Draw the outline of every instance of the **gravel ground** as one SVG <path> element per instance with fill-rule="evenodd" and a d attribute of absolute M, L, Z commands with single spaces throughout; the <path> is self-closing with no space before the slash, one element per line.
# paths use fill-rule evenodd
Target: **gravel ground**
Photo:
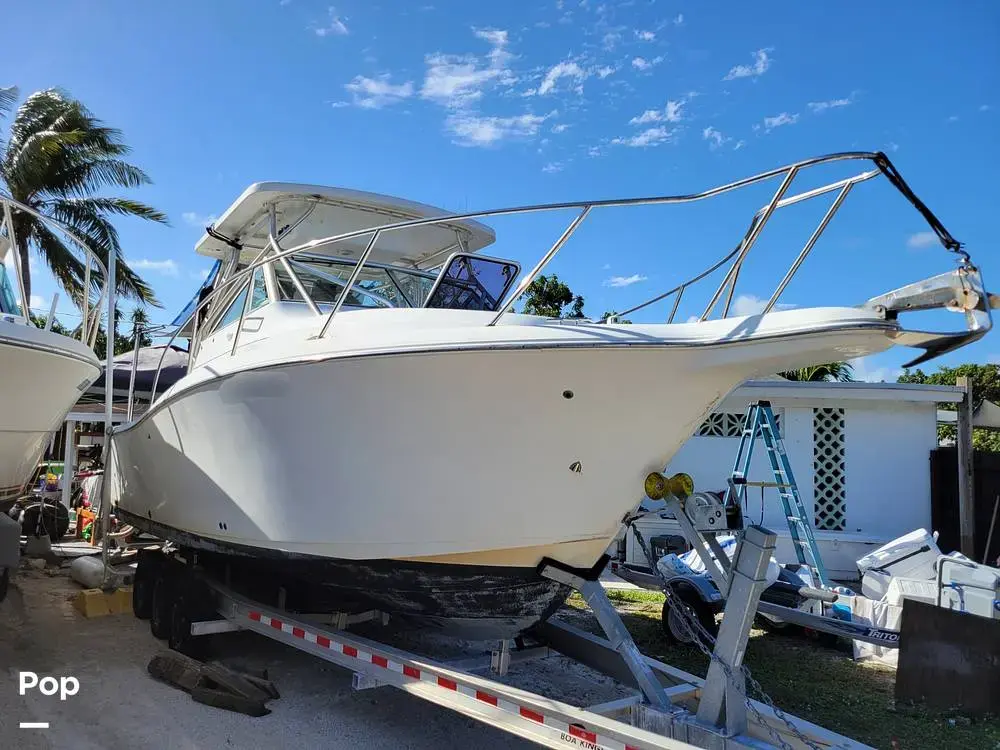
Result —
<path fill-rule="evenodd" d="M 78 588 L 62 571 L 21 569 L 0 609 L 0 747 L 28 750 L 133 750 L 138 747 L 178 750 L 273 747 L 314 747 L 354 749 L 467 747 L 526 748 L 537 746 L 391 688 L 353 692 L 350 672 L 248 632 L 214 636 L 213 657 L 237 661 L 254 668 L 266 667 L 282 698 L 270 702 L 271 715 L 254 718 L 196 704 L 186 694 L 152 679 L 145 670 L 150 658 L 165 647 L 149 634 L 148 624 L 126 614 L 85 619 L 69 603 Z M 20 697 L 18 675 L 23 669 L 45 675 L 77 677 L 81 686 L 78 694 L 64 701 L 32 691 Z M 19 722 L 51 722 L 48 730 L 19 729 Z"/>

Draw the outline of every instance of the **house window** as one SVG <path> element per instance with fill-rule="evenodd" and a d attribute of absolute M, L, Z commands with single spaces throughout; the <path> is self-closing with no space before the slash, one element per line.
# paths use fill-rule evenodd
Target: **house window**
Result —
<path fill-rule="evenodd" d="M 700 426 L 694 435 L 702 437 L 740 437 L 743 431 L 746 413 L 713 412 Z M 780 413 L 774 411 L 775 421 L 780 435 L 782 431 Z"/>
<path fill-rule="evenodd" d="M 816 529 L 843 530 L 846 526 L 845 412 L 843 408 L 814 408 L 813 413 L 814 469 L 814 525 Z"/>

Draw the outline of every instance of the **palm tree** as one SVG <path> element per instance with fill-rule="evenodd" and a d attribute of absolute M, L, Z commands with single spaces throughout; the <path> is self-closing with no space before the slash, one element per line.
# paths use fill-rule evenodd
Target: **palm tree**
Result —
<path fill-rule="evenodd" d="M 123 159 L 130 151 L 119 130 L 105 126 L 80 103 L 59 90 L 50 89 L 30 95 L 13 114 L 6 144 L 0 138 L 0 181 L 10 197 L 67 226 L 88 244 L 106 266 L 110 252 L 117 254 L 116 286 L 118 294 L 143 304 L 160 306 L 150 286 L 124 263 L 116 230 L 109 218 L 113 216 L 133 216 L 166 224 L 166 215 L 136 200 L 96 195 L 107 187 L 133 188 L 151 182 L 146 173 Z M 79 252 L 37 218 L 15 209 L 12 218 L 26 294 L 31 294 L 29 250 L 35 249 L 61 286 L 78 305 L 83 301 L 84 264 L 78 256 Z M 17 88 L 0 88 L 0 120 L 10 115 L 18 96 Z M 93 288 L 99 288 L 104 275 L 92 272 Z"/>
<path fill-rule="evenodd" d="M 820 382 L 826 381 L 845 382 L 850 382 L 854 380 L 853 366 L 846 362 L 835 362 L 801 368 L 794 370 L 778 373 L 782 377 L 788 380 L 797 381 Z"/>

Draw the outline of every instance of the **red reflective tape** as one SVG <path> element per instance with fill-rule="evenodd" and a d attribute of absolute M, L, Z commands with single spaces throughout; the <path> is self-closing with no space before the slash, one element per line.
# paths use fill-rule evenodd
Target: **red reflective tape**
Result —
<path fill-rule="evenodd" d="M 630 745 L 625 745 L 625 750 L 638 750 L 640 749 L 636 746 Z"/>
<path fill-rule="evenodd" d="M 476 699 L 497 707 L 498 701 L 497 697 L 487 693 L 480 691 L 476 691 Z"/>
<path fill-rule="evenodd" d="M 403 675 L 416 679 L 420 679 L 420 671 L 412 667 L 403 664 Z"/>
<path fill-rule="evenodd" d="M 343 653 L 351 657 L 357 657 L 358 653 L 356 648 L 346 645 L 345 644 L 342 648 Z"/>
<path fill-rule="evenodd" d="M 519 712 L 522 717 L 526 718 L 539 723 L 544 723 L 544 716 L 541 714 L 533 711 L 524 707 L 520 707 Z"/>
<path fill-rule="evenodd" d="M 596 733 L 592 733 L 574 725 L 569 725 L 568 729 L 570 735 L 591 743 L 596 743 L 597 737 Z"/>
<path fill-rule="evenodd" d="M 292 632 L 292 636 L 299 638 L 304 638 L 306 632 L 302 629 L 297 627 L 293 627 Z"/>
<path fill-rule="evenodd" d="M 331 644 L 329 639 L 321 635 L 317 635 L 316 640 L 317 645 L 326 648 L 330 648 Z"/>
<path fill-rule="evenodd" d="M 371 662 L 376 665 L 383 668 L 388 668 L 388 660 L 384 657 L 373 654 L 371 656 Z"/>
<path fill-rule="evenodd" d="M 439 686 L 446 688 L 450 690 L 457 690 L 457 683 L 453 681 L 443 677 L 438 677 L 437 682 Z"/>
<path fill-rule="evenodd" d="M 259 622 L 261 619 L 261 614 L 258 612 L 250 612 L 248 616 L 250 620 Z"/>
<path fill-rule="evenodd" d="M 283 624 L 280 620 L 272 619 L 271 620 L 270 624 L 272 628 L 280 630 L 282 629 Z"/>

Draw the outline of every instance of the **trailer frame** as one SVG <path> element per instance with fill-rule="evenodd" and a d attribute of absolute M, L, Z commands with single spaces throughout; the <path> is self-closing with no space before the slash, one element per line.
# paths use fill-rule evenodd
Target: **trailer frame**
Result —
<path fill-rule="evenodd" d="M 570 585 L 584 596 L 608 637 L 604 639 L 554 619 L 544 623 L 528 636 L 536 643 L 529 647 L 519 638 L 514 652 L 505 641 L 489 655 L 442 662 L 346 630 L 355 622 L 369 620 L 386 623 L 386 614 L 374 611 L 323 617 L 341 628 L 318 622 L 316 616 L 285 611 L 281 606 L 268 606 L 228 587 L 224 579 L 199 567 L 197 553 L 169 546 L 141 551 L 133 589 L 134 611 L 138 617 L 149 617 L 154 635 L 167 639 L 171 647 L 186 652 L 204 635 L 246 629 L 352 671 L 355 690 L 390 686 L 549 748 L 581 747 L 590 750 L 680 750 L 695 747 L 720 750 L 779 747 L 797 750 L 824 748 L 861 749 L 865 746 L 801 719 L 788 717 L 765 703 L 747 700 L 738 660 L 726 659 L 720 672 L 705 681 L 641 654 L 596 577 L 590 580 L 551 561 L 540 565 L 540 574 Z M 627 697 L 596 705 L 578 706 L 559 698 L 528 692 L 500 681 L 512 664 L 557 654 L 590 667 L 633 690 Z M 708 710 L 701 698 L 708 692 L 718 696 Z M 759 588 L 760 582 L 747 577 L 744 589 Z M 158 614 L 150 610 L 166 602 L 170 606 Z M 739 635 L 728 648 L 742 650 Z M 705 710 L 715 713 L 717 721 L 703 719 Z M 755 562 L 754 555 L 746 556 L 747 565 Z M 755 720 L 747 721 L 748 707 Z M 485 670 L 496 677 L 476 674 Z"/>

